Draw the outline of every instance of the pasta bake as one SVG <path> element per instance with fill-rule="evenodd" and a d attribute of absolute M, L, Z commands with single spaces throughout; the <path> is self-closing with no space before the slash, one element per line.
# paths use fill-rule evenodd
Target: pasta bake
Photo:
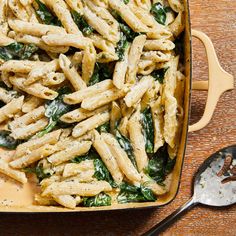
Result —
<path fill-rule="evenodd" d="M 0 156 L 0 172 L 18 182 L 24 184 L 31 179 L 37 178 L 38 191 L 35 195 L 35 205 L 58 205 L 72 209 L 78 206 L 93 207 L 127 203 L 156 201 L 158 197 L 169 191 L 180 138 L 183 114 L 183 102 L 185 78 L 182 65 L 181 36 L 184 29 L 184 6 L 180 0 L 62 0 L 0 0 L 0 99 L 1 103 L 0 114 L 1 129 L 0 134 L 0 147 L 10 150 L 7 158 Z"/>

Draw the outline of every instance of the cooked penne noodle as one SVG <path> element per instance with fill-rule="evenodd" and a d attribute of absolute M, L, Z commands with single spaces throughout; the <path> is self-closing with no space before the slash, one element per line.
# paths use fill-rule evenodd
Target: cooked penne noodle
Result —
<path fill-rule="evenodd" d="M 110 148 L 109 147 L 105 142 L 101 135 L 96 131 L 94 131 L 94 139 L 93 146 L 99 154 L 102 160 L 103 161 L 110 172 L 113 178 L 117 184 L 119 184 L 121 183 L 123 179 L 123 175 L 119 167 L 115 158 L 111 152 Z"/>
<path fill-rule="evenodd" d="M 151 104 L 151 109 L 153 122 L 154 128 L 154 152 L 156 152 L 162 145 L 163 147 L 164 142 L 163 131 L 164 125 L 163 114 L 163 110 L 161 102 L 161 97 L 158 98 L 158 99 Z"/>
<path fill-rule="evenodd" d="M 53 90 L 49 89 L 49 88 L 44 86 L 39 83 L 34 83 L 28 86 L 24 85 L 24 83 L 26 80 L 25 78 L 21 78 L 11 77 L 10 80 L 11 84 L 18 88 L 19 89 L 29 94 L 39 98 L 51 100 L 55 99 L 58 95 L 58 93 Z"/>
<path fill-rule="evenodd" d="M 86 84 L 82 79 L 78 72 L 76 70 L 74 66 L 70 64 L 72 63 L 71 62 L 65 55 L 61 54 L 59 58 L 59 62 L 60 66 L 64 73 L 66 77 L 71 83 L 75 90 L 77 91 L 83 88 L 86 88 Z"/>
<path fill-rule="evenodd" d="M 98 63 L 107 63 L 111 62 L 116 61 L 119 59 L 117 54 L 116 53 L 104 52 L 100 52 L 99 54 L 98 52 L 96 59 Z"/>
<path fill-rule="evenodd" d="M 10 162 L 9 165 L 14 168 L 18 169 L 26 167 L 33 163 L 42 159 L 50 155 L 55 152 L 55 147 L 54 149 L 53 145 L 45 144 L 39 148 L 31 151 L 25 155 L 17 159 Z"/>
<path fill-rule="evenodd" d="M 145 44 L 146 39 L 146 35 L 140 35 L 135 38 L 130 48 L 128 59 L 128 68 L 126 76 L 126 83 L 134 84 L 136 80 L 137 66 L 141 56 L 144 44 Z"/>
<path fill-rule="evenodd" d="M 141 58 L 144 60 L 150 60 L 157 63 L 164 62 L 166 62 L 170 60 L 171 58 L 171 54 L 164 53 L 160 51 L 148 51 L 143 53 Z"/>
<path fill-rule="evenodd" d="M 32 96 L 28 96 L 30 97 L 26 98 L 22 107 L 22 112 L 27 113 L 33 110 L 39 106 L 43 103 L 43 100 L 37 97 Z"/>
<path fill-rule="evenodd" d="M 63 177 L 68 177 L 73 176 L 86 171 L 91 171 L 93 172 L 92 177 L 94 173 L 94 167 L 93 160 L 86 160 L 79 163 L 70 163 L 66 164 L 63 173 Z"/>
<path fill-rule="evenodd" d="M 129 121 L 128 125 L 128 129 L 132 146 L 133 146 L 135 159 L 136 161 L 139 172 L 142 172 L 144 169 L 148 164 L 148 157 L 145 150 L 145 140 L 142 131 L 142 127 L 140 122 L 141 120 L 141 115 L 139 109 L 132 115 L 132 116 Z"/>
<path fill-rule="evenodd" d="M 90 117 L 105 111 L 108 111 L 109 107 L 110 106 L 104 106 L 102 107 L 92 111 L 89 111 L 82 108 L 79 108 L 67 113 L 62 116 L 61 116 L 60 120 L 66 123 L 72 123 L 79 122 Z"/>
<path fill-rule="evenodd" d="M 111 133 L 113 133 L 114 135 L 116 127 L 122 116 L 120 107 L 119 106 L 117 103 L 118 102 L 112 102 L 111 110 L 110 115 L 110 129 Z"/>
<path fill-rule="evenodd" d="M 22 96 L 18 98 L 15 98 L 12 100 L 7 104 L 1 108 L 0 109 L 0 123 L 1 123 L 6 120 L 13 117 L 14 115 L 20 111 L 23 104 L 24 98 L 24 96 Z"/>
<path fill-rule="evenodd" d="M 21 20 L 26 21 L 26 23 L 29 19 L 29 17 L 26 10 L 25 9 L 18 0 L 8 0 L 8 5 L 14 15 Z"/>
<path fill-rule="evenodd" d="M 20 60 L 22 61 L 16 60 L 11 60 L 4 62 L 5 63 L 0 66 L 0 71 L 3 72 L 7 72 L 24 73 L 29 73 L 33 68 L 37 66 L 37 67 L 41 67 L 41 66 L 45 65 L 45 62 L 36 61 Z"/>
<path fill-rule="evenodd" d="M 106 90 L 106 91 L 93 96 L 83 100 L 81 104 L 81 107 L 88 110 L 93 110 L 97 108 L 107 104 L 113 101 L 125 96 L 126 92 L 126 88 L 122 90 L 119 90 L 115 88 L 111 88 L 113 89 Z"/>
<path fill-rule="evenodd" d="M 169 51 L 174 49 L 175 48 L 175 44 L 171 41 L 167 39 L 160 39 L 158 40 L 148 40 L 146 41 L 144 46 L 144 50 L 149 51 L 160 50 Z"/>
<path fill-rule="evenodd" d="M 128 108 L 129 107 L 134 106 L 142 97 L 148 89 L 152 86 L 153 80 L 154 79 L 150 76 L 146 76 L 142 78 L 137 84 L 130 88 L 130 90 L 126 95 L 124 98 L 124 100 Z"/>
<path fill-rule="evenodd" d="M 66 53 L 69 49 L 69 47 L 63 46 L 58 46 L 56 47 L 52 46 L 48 46 L 41 38 L 29 35 L 27 35 L 17 34 L 15 38 L 16 41 L 19 42 L 29 44 L 34 44 L 43 50 L 44 50 L 51 53 Z"/>
<path fill-rule="evenodd" d="M 65 181 L 61 182 L 53 183 L 46 188 L 42 194 L 42 196 L 58 195 L 62 195 L 67 194 L 74 195 L 76 194 L 82 196 L 94 196 L 101 192 L 105 191 L 108 192 L 112 190 L 112 188 L 108 182 L 104 181 L 96 181 L 89 183 L 80 183 L 73 181 Z"/>
<path fill-rule="evenodd" d="M 141 177 L 138 172 L 135 168 L 132 163 L 128 157 L 126 153 L 120 146 L 118 142 L 114 137 L 113 135 L 104 133 L 100 135 L 101 136 L 109 147 L 117 162 L 120 169 L 129 180 L 135 182 L 139 182 L 141 181 Z"/>
<path fill-rule="evenodd" d="M 48 123 L 48 120 L 45 118 L 43 118 L 31 124 L 24 127 L 20 127 L 16 129 L 12 130 L 11 136 L 16 139 L 24 139 L 28 138 L 33 135 L 40 131 L 46 127 Z"/>
<path fill-rule="evenodd" d="M 93 45 L 91 43 L 84 51 L 84 53 L 82 61 L 82 78 L 85 82 L 87 85 L 90 79 L 93 74 L 96 61 L 96 51 Z"/>
<path fill-rule="evenodd" d="M 44 35 L 51 34 L 65 34 L 65 32 L 64 28 L 56 26 L 50 25 L 46 25 L 38 23 L 32 22 L 27 22 L 22 20 L 12 19 L 13 20 L 8 20 L 9 26 L 16 32 L 22 33 L 25 34 L 32 35 L 40 37 Z"/>
<path fill-rule="evenodd" d="M 98 127 L 103 124 L 109 121 L 110 117 L 110 115 L 108 111 L 104 111 L 106 112 L 101 112 L 77 124 L 73 129 L 72 136 L 74 137 L 78 137 L 83 135 L 87 132 Z"/>
<path fill-rule="evenodd" d="M 70 195 L 60 195 L 56 196 L 52 196 L 53 199 L 59 204 L 63 206 L 68 208 L 73 209 L 76 207 L 76 199 Z"/>
<path fill-rule="evenodd" d="M 3 47 L 11 44 L 15 42 L 15 40 L 12 40 L 14 39 L 8 37 L 2 33 L 1 32 L 0 30 L 0 47 Z"/>
<path fill-rule="evenodd" d="M 25 173 L 17 170 L 15 170 L 9 167 L 8 163 L 4 161 L 1 158 L 0 160 L 0 173 L 4 174 L 14 179 L 15 180 L 16 180 L 23 184 L 27 183 L 27 179 Z"/>
<path fill-rule="evenodd" d="M 80 14 L 82 14 L 83 6 L 82 1 L 80 0 L 66 0 L 64 1 L 68 4 L 70 8 L 76 11 Z"/>
<path fill-rule="evenodd" d="M 88 87 L 76 92 L 66 95 L 65 95 L 64 99 L 63 99 L 65 103 L 70 104 L 77 104 L 81 102 L 86 98 L 93 96 L 94 94 L 98 94 L 104 92 L 109 89 L 113 87 L 114 87 L 112 81 L 113 80 L 106 80 L 102 81 L 93 85 L 93 86 Z"/>
<path fill-rule="evenodd" d="M 13 121 L 9 123 L 9 128 L 12 130 L 17 129 L 15 128 L 23 127 L 40 119 L 43 117 L 44 117 L 45 110 L 44 106 L 41 106 L 37 108 L 22 116 L 14 119 Z"/>
<path fill-rule="evenodd" d="M 50 163 L 54 165 L 58 165 L 73 158 L 77 156 L 82 155 L 88 152 L 90 148 L 92 143 L 89 141 L 78 142 L 74 141 L 64 150 L 58 152 L 54 154 L 47 158 L 47 159 Z"/>
<path fill-rule="evenodd" d="M 4 102 L 5 103 L 10 103 L 16 96 L 17 98 L 17 92 L 13 91 L 8 91 L 5 89 L 0 87 L 0 100 Z"/>
<path fill-rule="evenodd" d="M 52 132 L 51 132 L 39 138 L 31 139 L 28 141 L 19 145 L 16 150 L 14 157 L 17 158 L 18 158 L 27 154 L 32 151 L 37 149 L 47 144 L 55 144 L 58 142 L 60 134 L 61 134 L 61 130 L 57 130 Z"/>
<path fill-rule="evenodd" d="M 177 17 L 175 19 L 173 23 L 172 23 L 168 26 L 170 30 L 175 37 L 175 38 L 179 36 L 184 29 L 184 23 L 183 25 L 184 20 L 184 16 L 183 12 L 179 12 Z"/>
<path fill-rule="evenodd" d="M 35 82 L 41 78 L 45 77 L 48 73 L 54 72 L 59 69 L 59 61 L 56 59 L 46 63 L 41 68 L 35 67 L 33 68 L 29 74 L 28 77 L 24 83 L 24 85 L 29 85 Z"/>
<path fill-rule="evenodd" d="M 51 72 L 47 74 L 45 78 L 43 78 L 42 83 L 45 86 L 51 86 L 58 85 L 64 82 L 66 79 L 65 75 L 62 73 L 55 72 Z"/>
<path fill-rule="evenodd" d="M 88 38 L 83 37 L 77 34 L 61 34 L 63 35 L 57 34 L 50 34 L 42 37 L 42 39 L 47 45 L 56 47 L 59 46 L 71 46 L 80 49 L 85 49 L 91 42 L 92 41 Z M 61 40 L 58 40 L 59 39 Z"/>

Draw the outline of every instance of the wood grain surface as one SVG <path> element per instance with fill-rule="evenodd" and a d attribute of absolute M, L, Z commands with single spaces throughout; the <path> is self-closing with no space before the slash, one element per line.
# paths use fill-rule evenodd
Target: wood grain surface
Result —
<path fill-rule="evenodd" d="M 156 209 L 125 211 L 112 212 L 65 214 L 0 214 L 0 236 L 21 235 L 45 236 L 50 235 L 54 236 L 61 235 L 69 236 L 78 235 L 93 235 L 102 236 L 107 235 L 111 236 L 120 235 L 140 235 L 165 217 L 182 204 L 188 200 L 191 195 L 191 184 L 193 175 L 203 160 L 207 158 L 210 154 L 227 145 L 231 145 L 236 143 L 236 89 L 226 93 L 222 96 L 217 106 L 215 113 L 211 122 L 207 127 L 200 131 L 189 134 L 187 149 L 179 193 L 175 200 L 167 206 Z M 208 34 L 212 40 L 214 44 L 221 64 L 226 71 L 233 73 L 236 71 L 236 0 L 190 0 L 190 4 L 192 24 L 192 28 L 201 30 Z M 236 235 L 236 205 L 231 207 L 218 209 L 199 206 L 189 212 L 162 234 L 164 235 L 225 235 L 230 236 Z M 193 40 L 193 71 L 194 79 L 207 79 L 207 62 L 203 46 L 197 40 Z M 193 92 L 191 122 L 195 122 L 200 118 L 203 113 L 206 99 L 206 92 Z"/>

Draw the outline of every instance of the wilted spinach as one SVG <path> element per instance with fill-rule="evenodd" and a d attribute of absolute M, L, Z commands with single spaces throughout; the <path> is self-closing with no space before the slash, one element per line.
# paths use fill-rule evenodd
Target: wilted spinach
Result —
<path fill-rule="evenodd" d="M 110 124 L 111 123 L 107 122 L 97 128 L 96 130 L 100 133 L 104 132 L 107 133 L 110 131 Z"/>
<path fill-rule="evenodd" d="M 158 183 L 161 184 L 165 179 L 166 175 L 170 173 L 173 169 L 175 164 L 175 159 L 171 159 L 168 154 L 167 147 L 166 143 L 165 145 L 158 150 L 157 153 L 155 153 L 149 161 L 147 168 L 145 169 L 145 173 L 147 174 Z"/>
<path fill-rule="evenodd" d="M 130 0 L 124 0 L 122 1 L 126 4 L 128 4 Z"/>
<path fill-rule="evenodd" d="M 117 130 L 116 129 L 115 136 L 120 145 L 125 151 L 127 154 L 133 165 L 137 168 L 136 162 L 134 157 L 133 150 L 132 146 L 129 139 L 124 136 Z"/>
<path fill-rule="evenodd" d="M 27 173 L 32 173 L 36 175 L 39 181 L 40 183 L 43 179 L 48 178 L 54 174 L 54 172 L 51 168 L 50 170 L 44 169 L 42 163 L 39 163 L 37 166 L 33 167 L 27 167 L 22 170 Z"/>
<path fill-rule="evenodd" d="M 164 80 L 165 74 L 169 67 L 165 68 L 163 68 L 158 70 L 154 70 L 151 74 L 151 75 L 154 79 L 159 81 L 159 83 L 163 84 Z"/>
<path fill-rule="evenodd" d="M 161 24 L 164 25 L 165 25 L 166 20 L 167 16 L 166 14 L 167 12 L 164 6 L 159 2 L 158 2 L 154 4 L 153 4 L 151 8 L 151 11 L 150 11 L 153 15 L 156 21 Z"/>
<path fill-rule="evenodd" d="M 63 98 L 65 94 L 71 93 L 71 91 L 69 87 L 63 87 L 58 90 L 58 92 L 59 94 L 56 99 L 47 102 L 45 106 L 46 106 L 45 115 L 48 119 L 49 117 L 49 122 L 47 126 L 41 131 L 37 134 L 39 136 L 37 137 L 41 137 L 45 134 L 49 132 L 60 122 L 59 119 L 62 115 L 68 112 L 74 107 L 65 103 L 64 104 Z"/>
<path fill-rule="evenodd" d="M 95 30 L 86 22 L 86 21 L 83 16 L 82 16 L 77 12 L 74 10 L 72 10 L 71 13 L 72 17 L 74 21 L 78 27 L 84 34 L 88 36 L 89 35 Z"/>
<path fill-rule="evenodd" d="M 108 182 L 112 187 L 117 187 L 117 186 L 112 177 L 110 173 L 105 165 L 101 159 L 94 159 L 94 162 L 93 160 L 95 170 L 94 177 L 98 180 L 104 180 Z"/>
<path fill-rule="evenodd" d="M 38 0 L 36 0 L 36 2 L 38 5 L 38 9 L 36 9 L 36 13 L 39 18 L 40 18 L 42 22 L 48 25 L 52 25 L 61 26 L 61 22 L 60 21 L 57 17 L 58 16 L 53 15 L 53 13 L 49 10 L 45 4 Z"/>
<path fill-rule="evenodd" d="M 0 47 L 0 58 L 6 61 L 9 60 L 15 59 L 16 60 L 23 59 L 21 60 L 28 59 L 38 50 L 38 47 L 36 45 L 32 44 L 25 44 L 21 43 L 15 42 L 6 46 Z"/>
<path fill-rule="evenodd" d="M 16 149 L 17 146 L 22 142 L 21 140 L 17 140 L 10 136 L 11 132 L 6 130 L 1 130 L 0 133 L 0 147 L 3 147 L 7 149 L 12 150 Z"/>
<path fill-rule="evenodd" d="M 155 201 L 156 199 L 151 189 L 148 188 L 143 185 L 142 185 L 139 187 L 126 183 L 122 183 L 120 186 L 120 192 L 117 198 L 118 202 L 121 203 L 136 202 L 140 202 Z"/>
<path fill-rule="evenodd" d="M 151 109 L 152 108 L 148 107 L 142 113 L 142 121 L 143 133 L 145 138 L 146 144 L 146 152 L 149 153 L 153 153 L 154 151 L 154 127 L 152 118 Z"/>
<path fill-rule="evenodd" d="M 111 79 L 112 78 L 113 70 L 113 66 L 112 64 L 104 63 L 96 63 L 95 66 L 94 72 L 91 78 L 90 77 L 89 86 L 90 86 L 107 79 Z"/>
<path fill-rule="evenodd" d="M 101 193 L 93 197 L 84 197 L 83 200 L 83 205 L 87 207 L 89 207 L 96 206 L 94 207 L 101 206 L 107 206 L 111 205 L 111 198 L 108 194 L 104 193 Z"/>
<path fill-rule="evenodd" d="M 121 31 L 121 34 L 119 42 L 118 41 L 116 49 L 116 53 L 118 56 L 120 61 L 124 60 L 124 55 L 125 51 L 128 46 L 128 42 L 126 37 Z"/>

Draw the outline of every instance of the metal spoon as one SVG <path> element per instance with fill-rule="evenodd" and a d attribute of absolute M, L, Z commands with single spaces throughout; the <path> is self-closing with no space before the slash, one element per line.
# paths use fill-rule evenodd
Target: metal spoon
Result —
<path fill-rule="evenodd" d="M 143 235 L 147 236 L 158 235 L 172 223 L 184 212 L 190 209 L 194 206 L 200 203 L 201 204 L 209 206 L 215 206 L 219 207 L 224 206 L 228 206 L 236 203 L 236 144 L 222 149 L 213 154 L 206 160 L 203 163 L 198 170 L 195 176 L 193 185 L 194 189 L 192 198 L 166 218 L 152 228 Z"/>

